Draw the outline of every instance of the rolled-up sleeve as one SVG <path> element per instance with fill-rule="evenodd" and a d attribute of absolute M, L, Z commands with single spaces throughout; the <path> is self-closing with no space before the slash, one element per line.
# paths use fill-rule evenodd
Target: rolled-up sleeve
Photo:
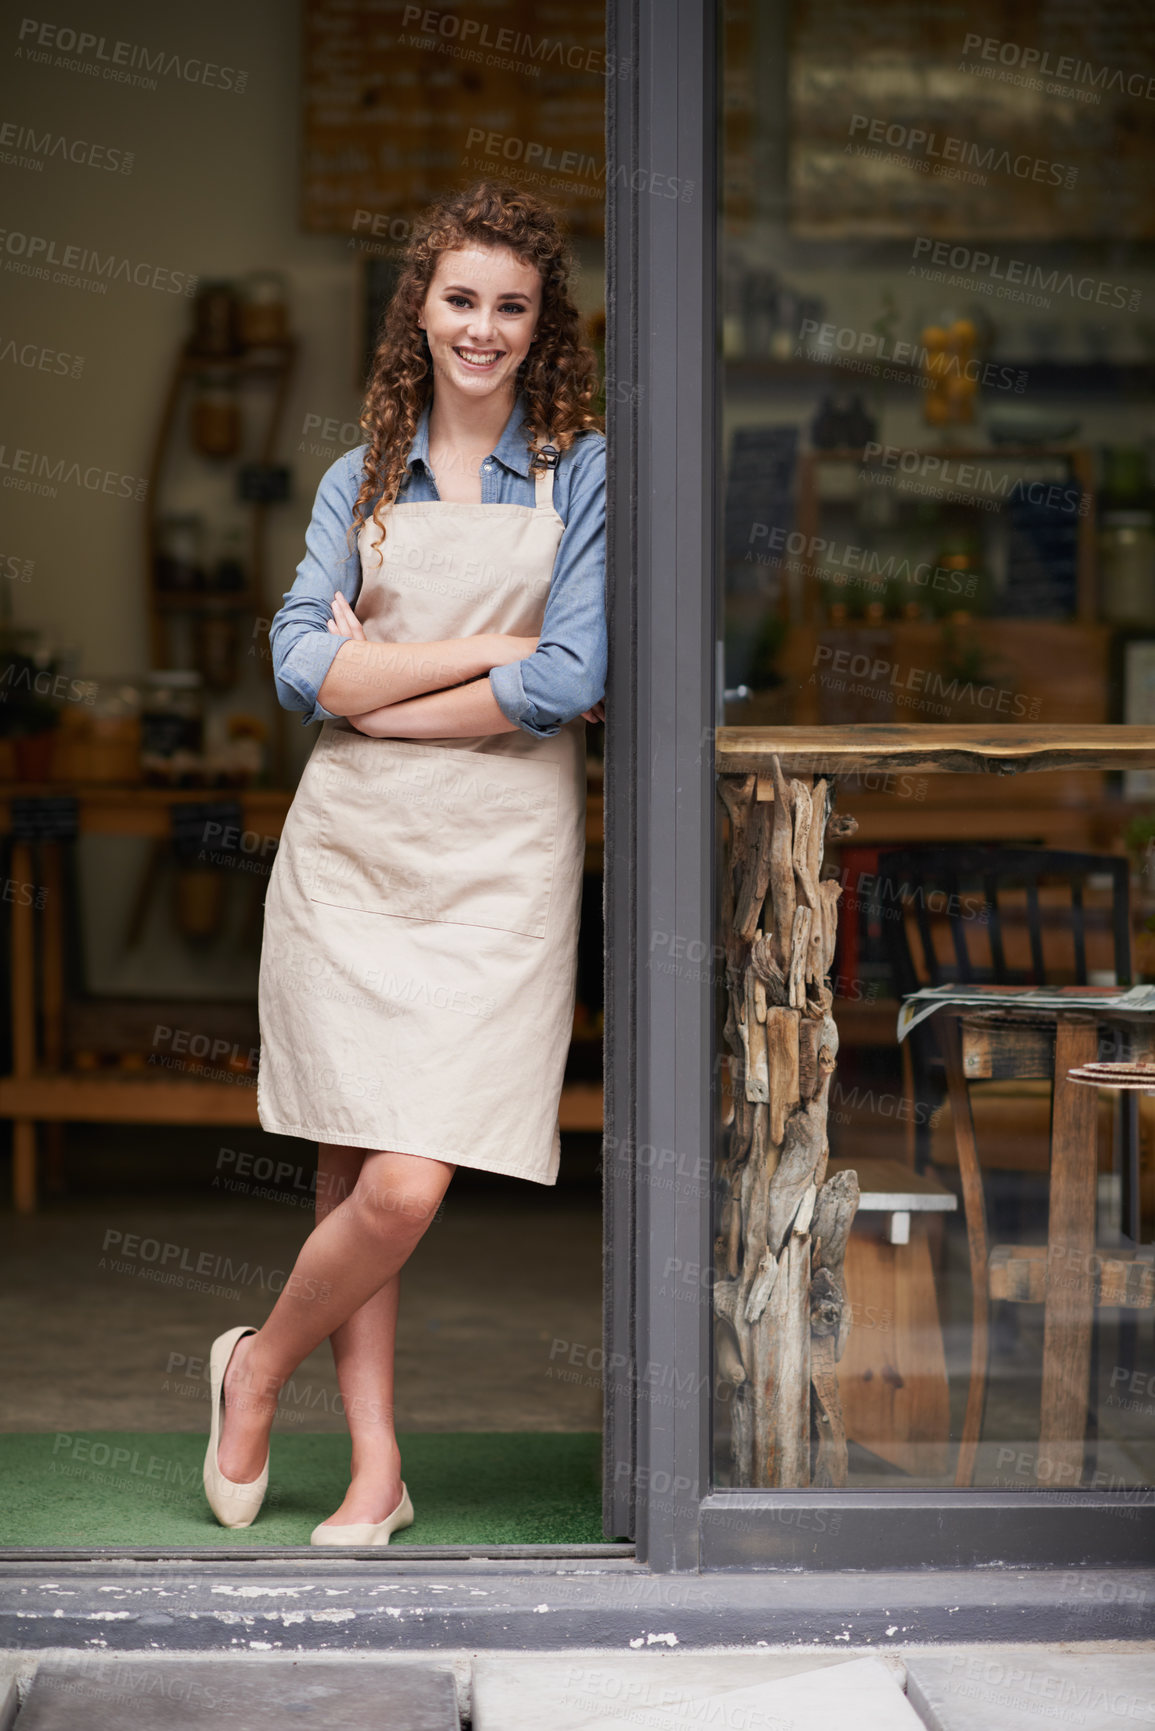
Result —
<path fill-rule="evenodd" d="M 488 680 L 499 708 L 511 723 L 540 738 L 550 737 L 604 696 L 608 651 L 605 606 L 605 439 L 592 432 L 577 440 L 565 526 L 556 557 L 538 645 L 529 657 L 491 669 Z"/>
<path fill-rule="evenodd" d="M 339 589 L 352 606 L 360 588 L 360 561 L 355 538 L 351 533 L 353 506 L 358 493 L 365 446 L 344 455 L 326 471 L 318 488 L 306 537 L 306 551 L 291 589 L 283 594 L 283 605 L 272 620 L 269 637 L 275 687 L 279 703 L 288 710 L 304 710 L 303 724 L 335 718 L 316 698 L 340 646 L 351 638 L 328 632 L 332 598 Z"/>

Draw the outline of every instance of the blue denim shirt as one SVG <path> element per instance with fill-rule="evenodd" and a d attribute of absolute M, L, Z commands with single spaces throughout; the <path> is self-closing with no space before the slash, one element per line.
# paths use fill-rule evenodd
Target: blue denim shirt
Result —
<path fill-rule="evenodd" d="M 527 658 L 491 669 L 488 678 L 498 707 L 511 723 L 540 738 L 548 737 L 604 697 L 607 657 L 605 598 L 605 438 L 599 433 L 585 432 L 561 455 L 554 476 L 553 503 L 565 526 L 557 553 L 538 646 Z M 270 627 L 270 648 L 278 700 L 287 709 L 304 710 L 303 723 L 335 718 L 316 698 L 340 645 L 351 639 L 327 631 L 331 601 L 337 588 L 354 604 L 362 581 L 356 542 L 348 536 L 368 445 L 362 445 L 344 455 L 322 476 L 306 536 L 306 553 Z M 482 503 L 534 505 L 536 496 L 522 424 L 524 409 L 520 397 L 496 446 L 481 468 Z M 398 506 L 438 500 L 429 460 L 427 404 L 412 442 Z"/>

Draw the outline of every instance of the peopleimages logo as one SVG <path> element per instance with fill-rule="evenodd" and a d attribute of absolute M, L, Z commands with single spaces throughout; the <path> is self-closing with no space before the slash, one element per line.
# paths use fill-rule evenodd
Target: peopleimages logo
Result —
<path fill-rule="evenodd" d="M 149 478 L 131 476 L 90 464 L 82 468 L 79 462 L 20 447 L 11 448 L 5 443 L 0 443 L 0 483 L 4 488 L 51 497 L 56 496 L 57 484 L 76 486 L 90 492 L 99 492 L 143 502 L 147 494 Z"/>
<path fill-rule="evenodd" d="M 575 176 L 588 176 L 591 190 L 601 190 L 600 184 L 612 181 L 623 188 L 685 202 L 692 201 L 695 182 L 641 167 L 631 170 L 627 164 L 610 170 L 605 161 L 570 150 L 555 152 L 554 145 L 471 126 L 465 141 L 466 151 L 481 145 L 482 153 L 477 165 L 488 168 L 487 159 L 499 158 L 506 166 L 504 172 L 511 173 L 511 165 L 518 165 L 540 176 L 548 173 Z"/>
<path fill-rule="evenodd" d="M 1088 277 L 1075 278 L 1073 273 L 1012 258 L 1003 259 L 999 254 L 925 237 L 915 237 L 912 254 L 913 260 L 926 259 L 933 265 L 1006 285 L 998 290 L 1000 298 L 1030 300 L 1030 290 L 1042 295 L 1062 294 L 1070 295 L 1082 301 L 1134 310 L 1140 305 L 1142 291 Z M 924 269 L 912 264 L 907 273 L 933 280 Z M 988 294 L 992 290 L 980 282 L 979 288 Z"/>
<path fill-rule="evenodd" d="M 984 185 L 986 174 L 1006 175 L 1041 183 L 1074 187 L 1078 177 L 1077 167 L 1010 151 L 970 140 L 874 117 L 854 114 L 847 133 L 858 155 L 865 151 L 857 135 L 864 132 L 873 145 L 887 145 L 895 151 L 908 153 L 914 166 L 938 173 L 949 173 L 952 164 L 978 171 L 977 177 Z"/>
<path fill-rule="evenodd" d="M 402 18 L 402 30 L 415 26 L 425 35 L 438 38 L 443 47 L 456 43 L 467 50 L 467 57 L 482 61 L 482 51 L 489 51 L 485 64 L 508 64 L 520 58 L 529 76 L 539 76 L 543 65 L 555 70 L 586 71 L 609 77 L 627 75 L 632 64 L 630 60 L 620 60 L 600 48 L 588 48 L 556 38 L 536 37 L 511 27 L 492 27 L 488 21 L 427 8 L 418 4 L 408 4 Z"/>
<path fill-rule="evenodd" d="M 1073 56 L 1052 56 L 1051 51 L 968 32 L 964 38 L 963 55 L 977 50 L 981 60 L 1014 69 L 1031 80 L 1030 87 L 1062 94 L 1064 86 L 1091 86 L 1097 94 L 1106 91 L 1150 100 L 1155 98 L 1155 78 L 1145 72 L 1126 72 L 1117 67 L 1097 66 Z M 1054 78 L 1058 84 L 1045 87 L 1042 80 Z"/>
<path fill-rule="evenodd" d="M 29 167 L 42 172 L 45 161 L 54 158 L 87 167 L 126 175 L 132 172 L 135 157 L 133 152 L 49 132 L 37 132 L 32 126 L 6 120 L 0 126 L 0 160 L 9 166 Z"/>
<path fill-rule="evenodd" d="M 0 249 L 8 255 L 4 265 L 5 270 L 42 280 L 89 288 L 104 294 L 110 281 L 120 281 L 173 294 L 194 295 L 198 279 L 196 275 L 118 256 L 114 253 L 102 254 L 91 248 L 74 245 L 58 245 L 57 240 L 0 228 Z"/>
<path fill-rule="evenodd" d="M 104 36 L 25 17 L 19 25 L 16 57 L 33 63 L 54 65 L 110 80 L 156 90 L 156 76 L 177 78 L 182 81 L 242 93 L 247 85 L 248 72 L 121 40 L 111 42 Z"/>
<path fill-rule="evenodd" d="M 1000 502 L 1013 501 L 1085 517 L 1089 512 L 1092 498 L 1080 488 L 1022 475 L 1012 476 L 1006 469 L 997 472 L 987 464 L 970 463 L 919 448 L 906 448 L 870 441 L 864 446 L 860 475 L 863 480 L 888 483 L 899 474 L 932 482 L 936 496 L 969 498 L 985 494 L 990 498 L 975 501 L 997 509 Z"/>

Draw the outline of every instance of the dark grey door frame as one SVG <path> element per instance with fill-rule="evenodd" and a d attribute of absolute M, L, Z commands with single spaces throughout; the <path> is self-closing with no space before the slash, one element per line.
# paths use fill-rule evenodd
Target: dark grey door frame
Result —
<path fill-rule="evenodd" d="M 639 1560 L 660 1571 L 699 1567 L 699 1511 L 709 1487 L 710 1306 L 670 1280 L 669 1269 L 709 1266 L 711 997 L 706 968 L 678 965 L 683 940 L 711 931 L 714 780 L 711 737 L 702 724 L 712 713 L 712 586 L 714 247 L 714 9 L 708 0 L 609 0 L 609 47 L 619 76 L 610 80 L 607 165 L 609 523 L 611 659 L 607 706 L 606 888 L 606 1532 L 635 1536 Z"/>
<path fill-rule="evenodd" d="M 605 1484 L 605 1535 L 634 1537 L 639 1561 L 662 1573 L 715 1569 L 945 1569 L 1000 1563 L 1011 1567 L 1132 1568 L 1155 1556 L 1155 1492 L 1000 1490 L 711 1490 L 712 962 L 715 933 L 713 681 L 717 389 L 715 230 L 717 219 L 717 0 L 607 0 L 611 68 L 607 122 L 607 401 L 609 442 L 608 600 L 610 629 L 606 767 Z"/>

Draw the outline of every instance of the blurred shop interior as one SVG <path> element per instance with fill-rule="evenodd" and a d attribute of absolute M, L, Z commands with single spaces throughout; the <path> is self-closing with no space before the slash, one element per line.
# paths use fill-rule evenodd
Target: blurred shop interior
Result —
<path fill-rule="evenodd" d="M 1144 6 L 1017 8 L 990 0 L 963 9 L 843 0 L 739 0 L 725 7 L 719 280 L 723 456 L 718 595 L 727 725 L 906 726 L 930 743 L 936 726 L 1155 725 L 1155 219 L 1151 201 L 1155 19 Z M 831 1159 L 857 1168 L 862 1199 L 850 1237 L 846 1278 L 854 1322 L 838 1369 L 854 1485 L 952 1484 L 970 1388 L 974 1290 L 989 1287 L 990 1339 L 983 1446 L 961 1484 L 1134 1486 L 1155 1483 L 1155 1408 L 1130 1390 L 1152 1367 L 1151 1245 L 1155 1203 L 1155 1094 L 1099 1093 L 1095 1276 L 1085 1457 L 1062 1476 L 1039 1446 L 1045 1267 L 1016 1284 L 1031 1255 L 1046 1257 L 1051 1177 L 1051 1059 L 967 1070 L 982 1192 L 965 1197 L 956 1116 L 929 1026 L 897 1042 L 898 993 L 941 981 L 1119 987 L 1155 981 L 1155 773 L 1082 770 L 1012 776 L 867 772 L 838 777 L 837 805 L 858 827 L 826 855 L 842 890 L 832 979 L 839 1046 L 828 1120 Z M 735 1484 L 728 1393 L 717 1383 L 715 1475 Z M 1126 1292 L 1102 1272 L 1115 1251 L 1134 1261 Z M 991 1258 L 972 1254 L 981 1218 Z"/>
<path fill-rule="evenodd" d="M 314 1148 L 259 1132 L 254 1096 L 261 905 L 280 822 L 315 734 L 275 704 L 267 627 L 293 577 L 320 476 L 354 444 L 368 348 L 413 214 L 444 188 L 488 172 L 541 189 L 568 216 L 590 342 L 604 342 L 604 14 L 585 0 L 495 0 L 465 10 L 514 42 L 483 51 L 392 0 L 303 0 L 295 25 L 268 0 L 238 9 L 210 1 L 163 31 L 198 74 L 118 83 L 49 44 L 24 43 L 13 104 L 29 127 L 5 162 L 8 409 L 0 773 L 6 810 L 6 1106 L 15 1203 L 6 1220 L 9 1439 L 77 1428 L 191 1437 L 207 1418 L 206 1347 L 220 1329 L 265 1315 L 271 1292 L 187 1266 L 287 1268 L 308 1227 Z M 725 0 L 720 28 L 718 721 L 752 726 L 1155 724 L 1155 275 L 1151 103 L 1129 85 L 1155 67 L 1155 22 L 1143 6 L 1022 11 L 992 0 L 958 11 L 879 0 Z M 837 804 L 858 826 L 826 856 L 842 885 L 834 1010 L 841 1041 L 829 1120 L 831 1160 L 872 1167 L 878 1205 L 859 1209 L 846 1265 L 855 1326 L 839 1372 L 854 1485 L 952 1484 L 971 1375 L 972 1265 L 954 1119 L 930 1045 L 895 1039 L 899 992 L 928 977 L 912 883 L 944 914 L 930 936 L 944 967 L 973 941 L 979 978 L 996 976 L 989 905 L 1001 898 L 999 978 L 1026 979 L 1039 946 L 1052 984 L 1155 982 L 1155 772 L 1031 774 L 840 777 Z M 536 1487 L 530 1515 L 457 1506 L 440 1539 L 600 1540 L 601 1309 L 602 733 L 589 727 L 586 893 L 558 1193 L 462 1170 L 403 1278 L 396 1402 L 403 1452 L 436 1475 L 436 1436 L 496 1438 L 475 1482 Z M 1155 1483 L 1155 1405 L 1128 1392 L 1152 1366 L 1152 1270 L 1143 1263 L 1123 1303 L 1103 1289 L 1089 1322 L 1095 1359 L 1086 1466 L 1122 1488 Z M 1050 1083 L 1035 1072 L 986 1078 L 971 1091 L 992 1245 L 1045 1245 L 1050 1176 Z M 987 1411 L 974 1482 L 1035 1485 L 1043 1307 L 1008 1295 L 993 1291 Z M 1097 1236 L 1104 1249 L 1150 1244 L 1155 1201 L 1155 1097 L 1098 1102 Z M 328 1352 L 316 1354 L 277 1423 L 285 1447 L 344 1432 Z M 1016 850 L 1081 856 L 1032 889 L 992 886 L 992 857 Z M 145 1536 L 218 1542 L 209 1516 L 159 1504 Z M 108 40 L 155 44 L 155 14 L 128 0 L 101 15 Z M 715 1396 L 715 1482 L 733 1483 L 725 1375 Z M 41 1499 L 20 1533 L 59 1544 L 70 1516 Z M 141 1122 L 133 1090 L 145 1078 L 170 1090 L 166 1123 Z M 93 142 L 93 163 L 35 150 L 40 134 Z M 290 1505 L 265 1534 L 293 1544 L 305 1518 Z M 887 854 L 919 857 L 888 880 Z"/>
<path fill-rule="evenodd" d="M 433 12 L 360 0 L 202 7 L 183 17 L 114 0 L 92 26 L 100 42 L 81 49 L 53 27 L 23 35 L 10 65 L 12 114 L 25 118 L 4 159 L 7 404 L 0 769 L 6 814 L 4 1135 L 14 1150 L 7 1239 L 7 1431 L 31 1435 L 59 1428 L 181 1434 L 207 1423 L 207 1346 L 222 1328 L 265 1316 L 311 1222 L 316 1147 L 260 1131 L 255 1106 L 262 903 L 282 818 L 317 732 L 275 702 L 268 626 L 292 581 L 321 475 L 355 445 L 367 363 L 413 217 L 444 190 L 489 176 L 544 191 L 568 220 L 587 341 L 603 353 L 605 22 L 600 4 L 516 0 L 470 9 L 463 40 Z M 400 1433 L 489 1435 L 523 1447 L 449 1476 L 491 1486 L 491 1503 L 419 1538 L 600 1539 L 600 1377 L 595 1368 L 559 1374 L 559 1341 L 577 1366 L 601 1341 L 602 726 L 589 725 L 587 861 L 577 1005 L 562 1113 L 564 1155 L 556 1192 L 463 1168 L 406 1272 L 396 1366 Z M 327 1346 L 306 1364 L 277 1424 L 286 1438 L 345 1430 Z M 51 1543 L 71 1517 L 50 1512 L 23 1537 Z M 189 1532 L 222 1536 L 193 1496 Z M 508 1500 L 515 1483 L 526 1487 L 525 1518 Z"/>

